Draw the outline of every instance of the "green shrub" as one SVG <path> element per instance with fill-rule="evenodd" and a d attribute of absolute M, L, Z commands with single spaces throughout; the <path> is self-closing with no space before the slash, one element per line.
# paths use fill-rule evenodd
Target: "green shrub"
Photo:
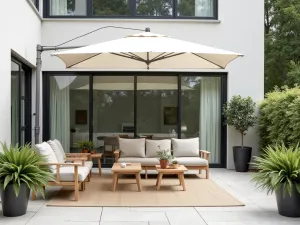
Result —
<path fill-rule="evenodd" d="M 234 95 L 227 104 L 226 103 L 223 107 L 224 114 L 226 118 L 226 124 L 227 124 L 234 127 L 241 135 L 241 145 L 243 148 L 243 135 L 244 137 L 246 131 L 255 124 L 257 119 L 255 115 L 254 116 L 255 109 L 255 105 L 256 105 L 250 97 L 243 98 L 239 95 Z"/>
<path fill-rule="evenodd" d="M 295 146 L 299 142 L 300 138 L 300 87 L 296 87 L 292 88 L 283 87 L 282 89 L 276 88 L 274 91 L 267 94 L 265 99 L 259 106 L 259 117 L 258 124 L 259 122 L 260 144 L 262 149 L 269 145 L 274 145 L 274 144 L 283 142 L 288 146 Z"/>
<path fill-rule="evenodd" d="M 283 143 L 280 145 L 268 146 L 261 157 L 255 157 L 253 164 L 258 170 L 258 172 L 254 174 L 254 178 L 252 180 L 258 187 L 264 190 L 267 190 L 267 193 L 271 193 L 279 189 L 282 184 L 284 193 L 291 195 L 293 187 L 294 185 L 300 194 L 300 149 L 297 144 L 295 147 L 286 147 Z"/>

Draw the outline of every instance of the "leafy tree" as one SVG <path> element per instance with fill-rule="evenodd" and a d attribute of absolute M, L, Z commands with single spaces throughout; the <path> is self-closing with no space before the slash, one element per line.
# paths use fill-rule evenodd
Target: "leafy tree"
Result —
<path fill-rule="evenodd" d="M 163 0 L 165 1 L 157 0 L 137 0 L 136 3 L 137 8 L 136 9 L 137 15 L 150 16 L 172 16 L 173 6 L 173 0 Z"/>
<path fill-rule="evenodd" d="M 293 65 L 299 65 L 300 61 L 300 37 L 299 39 L 300 31 L 300 0 L 265 0 L 265 91 L 267 92 L 271 90 L 276 86 L 281 86 L 286 84 L 290 86 L 293 85 L 293 79 L 288 79 L 288 73 L 290 77 L 296 75 L 292 71 L 298 69 Z"/>
<path fill-rule="evenodd" d="M 129 15 L 129 1 L 125 0 L 93 0 L 93 15 Z"/>

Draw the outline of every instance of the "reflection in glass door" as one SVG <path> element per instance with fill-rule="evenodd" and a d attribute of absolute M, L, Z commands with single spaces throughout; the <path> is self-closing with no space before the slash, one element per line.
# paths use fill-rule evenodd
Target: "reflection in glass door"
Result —
<path fill-rule="evenodd" d="M 145 137 L 152 139 L 168 139 L 173 137 L 177 138 L 178 103 L 178 78 L 175 76 L 138 76 L 137 79 L 137 132 L 138 136 Z"/>

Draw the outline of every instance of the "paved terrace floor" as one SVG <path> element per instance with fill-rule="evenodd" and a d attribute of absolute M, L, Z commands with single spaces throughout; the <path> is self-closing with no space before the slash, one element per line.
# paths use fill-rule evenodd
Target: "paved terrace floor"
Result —
<path fill-rule="evenodd" d="M 72 207 L 47 207 L 44 200 L 30 201 L 27 214 L 23 216 L 15 218 L 6 218 L 0 215 L 0 224 L 11 225 L 107 225 L 300 225 L 300 218 L 291 218 L 283 217 L 278 215 L 275 197 L 255 189 L 254 185 L 250 183 L 251 177 L 251 173 L 237 173 L 234 171 L 222 169 L 211 169 L 211 179 L 215 181 L 218 185 L 247 205 L 244 207 L 170 207 L 165 208 L 157 207 L 148 208 L 140 207 L 135 208 L 121 207 L 118 208 L 114 207 Z"/>

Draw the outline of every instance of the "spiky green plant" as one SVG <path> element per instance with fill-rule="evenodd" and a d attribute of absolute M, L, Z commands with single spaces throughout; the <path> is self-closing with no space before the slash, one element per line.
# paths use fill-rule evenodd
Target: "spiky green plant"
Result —
<path fill-rule="evenodd" d="M 269 146 L 265 148 L 262 156 L 254 158 L 254 162 L 252 163 L 259 171 L 253 176 L 255 177 L 251 180 L 260 188 L 267 191 L 268 194 L 278 190 L 282 184 L 283 188 L 284 195 L 288 193 L 290 196 L 294 185 L 300 194 L 300 149 L 298 145 L 294 147 L 286 147 L 283 143 L 272 146 Z"/>
<path fill-rule="evenodd" d="M 44 166 L 38 165 L 46 162 L 45 158 L 34 151 L 28 144 L 24 146 L 20 147 L 17 145 L 8 147 L 5 143 L 1 143 L 2 148 L 3 152 L 0 152 L 0 188 L 4 188 L 4 191 L 8 184 L 12 184 L 13 186 L 16 197 L 19 195 L 21 183 L 25 183 L 34 193 L 41 192 L 42 196 L 45 197 L 43 186 L 47 186 L 48 182 L 55 180 L 53 175 L 50 171 L 48 166 Z"/>

